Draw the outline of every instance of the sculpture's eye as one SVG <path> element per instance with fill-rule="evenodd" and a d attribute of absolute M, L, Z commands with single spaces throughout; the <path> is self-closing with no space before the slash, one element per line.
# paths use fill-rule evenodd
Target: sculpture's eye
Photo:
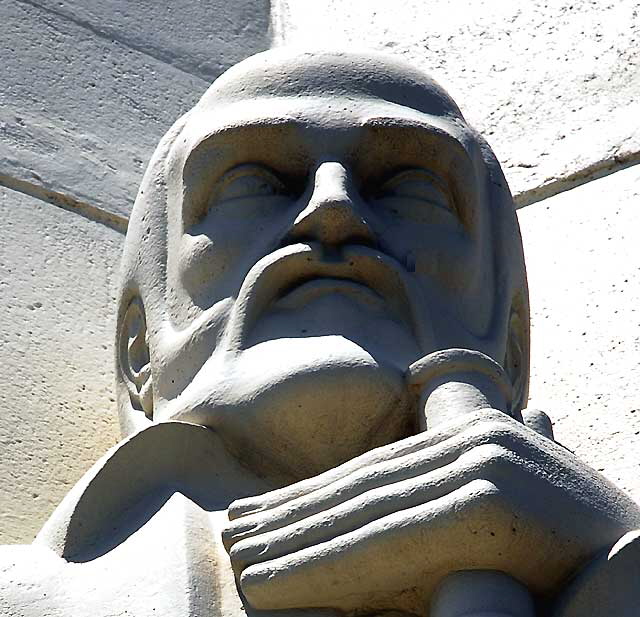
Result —
<path fill-rule="evenodd" d="M 456 216 L 453 198 L 445 182 L 435 174 L 423 169 L 413 168 L 395 174 L 381 185 L 373 197 L 376 202 L 384 206 L 391 215 L 428 223 L 444 216 L 450 219 L 451 215 Z"/>
<path fill-rule="evenodd" d="M 228 171 L 218 182 L 214 197 L 215 202 L 252 198 L 256 198 L 287 195 L 285 184 L 270 170 L 260 165 L 252 164 L 243 164 Z"/>

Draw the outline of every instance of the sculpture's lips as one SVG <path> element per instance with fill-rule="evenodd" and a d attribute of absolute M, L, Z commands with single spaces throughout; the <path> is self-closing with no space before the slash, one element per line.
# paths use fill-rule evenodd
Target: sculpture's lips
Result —
<path fill-rule="evenodd" d="M 323 295 L 334 293 L 339 293 L 353 298 L 378 311 L 384 308 L 385 300 L 381 295 L 363 283 L 346 278 L 328 277 L 315 277 L 295 284 L 287 290 L 283 294 L 275 303 L 275 308 L 295 309 Z"/>
<path fill-rule="evenodd" d="M 238 295 L 227 331 L 227 344 L 230 349 L 241 349 L 247 341 L 247 335 L 258 317 L 270 307 L 295 308 L 314 296 L 334 291 L 352 295 L 379 308 L 384 306 L 387 311 L 412 329 L 416 326 L 413 310 L 415 303 L 412 279 L 406 269 L 395 259 L 367 246 L 359 245 L 347 245 L 329 251 L 320 244 L 302 243 L 283 247 L 264 257 L 255 264 L 246 276 Z"/>

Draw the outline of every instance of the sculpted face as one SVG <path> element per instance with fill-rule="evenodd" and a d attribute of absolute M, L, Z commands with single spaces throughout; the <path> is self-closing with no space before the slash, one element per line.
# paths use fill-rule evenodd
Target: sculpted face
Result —
<path fill-rule="evenodd" d="M 292 55 L 273 51 L 244 61 L 219 79 L 161 143 L 138 196 L 125 251 L 125 283 L 120 312 L 119 379 L 125 416 L 139 408 L 155 420 L 180 419 L 216 428 L 233 451 L 260 473 L 302 477 L 335 465 L 377 445 L 399 439 L 414 431 L 415 402 L 406 389 L 404 373 L 411 363 L 432 351 L 454 347 L 477 349 L 503 362 L 514 345 L 509 328 L 516 292 L 526 294 L 517 230 L 494 203 L 496 176 L 490 177 L 487 151 L 466 124 L 454 102 L 427 77 L 386 58 L 322 54 Z M 496 220 L 515 238 L 516 250 L 506 247 Z M 514 344 L 526 348 L 526 330 Z M 500 198 L 509 200 L 507 188 L 501 188 Z M 500 262 L 512 257 L 513 268 Z"/>

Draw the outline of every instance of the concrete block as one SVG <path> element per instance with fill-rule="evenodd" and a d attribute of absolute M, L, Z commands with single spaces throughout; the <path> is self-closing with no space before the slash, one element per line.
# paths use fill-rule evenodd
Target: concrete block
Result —
<path fill-rule="evenodd" d="M 640 380 L 640 221 L 638 214 L 640 195 L 640 166 L 635 166 L 519 210 L 528 272 L 532 313 L 532 374 L 530 405 L 546 411 L 554 421 L 556 438 L 640 502 L 640 392 L 637 385 Z"/>
<path fill-rule="evenodd" d="M 0 95 L 0 185 L 31 187 L 32 193 L 99 207 L 121 219 L 129 213 L 145 165 L 159 139 L 180 114 L 189 109 L 219 72 L 242 58 L 268 46 L 268 2 L 210 3 L 205 6 L 184 1 L 167 5 L 149 2 L 27 2 L 8 0 L 0 5 L 0 32 L 4 43 L 0 54 L 4 86 Z"/>
<path fill-rule="evenodd" d="M 640 57 L 637 52 L 640 34 L 640 14 L 635 1 L 597 2 L 586 0 L 534 0 L 530 2 L 492 2 L 488 0 L 462 0 L 452 4 L 417 0 L 353 2 L 339 0 L 311 3 L 301 0 L 279 0 L 273 4 L 276 43 L 352 49 L 366 47 L 397 54 L 432 74 L 460 104 L 467 120 L 487 138 L 501 162 L 513 192 L 520 195 L 518 203 L 528 203 L 580 182 L 582 176 L 615 166 L 620 161 L 640 158 Z"/>
<path fill-rule="evenodd" d="M 0 251 L 0 437 L 0 543 L 29 542 L 62 498 L 89 467 L 118 440 L 119 432 L 113 389 L 113 368 L 112 333 L 115 309 L 114 296 L 123 236 L 107 227 L 16 192 L 0 189 L 0 212 L 3 234 Z"/>
<path fill-rule="evenodd" d="M 207 81 L 211 82 L 229 67 L 250 55 L 268 48 L 270 43 L 270 0 L 236 0 L 232 3 L 219 1 L 195 2 L 191 0 L 175 0 L 169 3 L 156 2 L 152 0 L 104 0 L 98 3 L 85 0 L 67 0 L 63 3 L 53 0 L 36 0 L 30 3 L 39 7 L 45 12 L 63 17 L 94 33 L 97 38 L 112 39 L 131 49 L 154 58 Z"/>

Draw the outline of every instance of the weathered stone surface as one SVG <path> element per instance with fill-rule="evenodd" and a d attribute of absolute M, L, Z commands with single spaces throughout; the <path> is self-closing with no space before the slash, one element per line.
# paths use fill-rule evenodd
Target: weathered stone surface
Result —
<path fill-rule="evenodd" d="M 212 81 L 229 67 L 248 56 L 269 47 L 270 0 L 236 0 L 231 3 L 218 0 L 199 2 L 191 0 L 175 0 L 169 3 L 141 0 L 130 2 L 126 0 L 105 0 L 99 3 L 85 0 L 68 0 L 63 3 L 52 0 L 30 0 L 30 4 L 66 18 L 93 32 L 96 37 L 118 41 L 127 47 L 155 58 L 208 81 Z"/>
<path fill-rule="evenodd" d="M 640 57 L 637 53 L 640 35 L 640 14 L 634 0 L 595 2 L 588 0 L 571 0 L 494 3 L 487 0 L 466 0 L 454 4 L 407 0 L 399 4 L 382 0 L 351 2 L 344 0 L 310 3 L 303 0 L 280 0 L 274 4 L 277 43 L 351 49 L 365 46 L 397 54 L 431 73 L 461 105 L 466 118 L 488 139 L 502 164 L 513 192 L 524 193 L 517 201 L 523 204 L 549 194 L 548 185 L 570 185 L 587 171 L 606 169 L 620 160 L 640 158 Z"/>
<path fill-rule="evenodd" d="M 114 312 L 113 296 L 123 237 L 109 228 L 16 192 L 0 189 L 0 211 L 3 223 L 0 247 L 0 330 L 1 334 L 0 413 L 0 543 L 30 541 L 56 505 L 101 453 L 116 442 L 119 435 L 113 391 L 113 356 L 112 347 Z"/>
<path fill-rule="evenodd" d="M 545 599 L 555 617 L 566 617 L 567 581 L 590 563 L 596 574 L 572 585 L 570 604 L 588 606 L 582 617 L 634 616 L 639 594 L 631 574 L 598 557 L 610 550 L 639 555 L 640 506 L 551 437 L 550 420 L 541 412 L 523 410 L 529 374 L 529 316 L 523 250 L 511 196 L 490 148 L 478 142 L 446 92 L 410 65 L 374 55 L 280 51 L 248 59 L 219 81 L 162 140 L 141 184 L 124 245 L 122 280 L 117 292 L 115 373 L 117 404 L 127 437 L 100 459 L 65 497 L 30 547 L 0 547 L 0 613 L 8 615 L 189 615 L 250 616 L 261 610 L 329 609 L 332 614 L 396 612 L 443 617 L 493 613 L 533 616 L 537 599 Z M 593 581 L 606 581 L 613 569 L 626 583 L 592 601 Z M 84 334 L 75 314 L 67 338 Z M 91 293 L 91 268 L 76 290 Z M 566 349 L 560 358 L 576 364 Z"/>
<path fill-rule="evenodd" d="M 520 210 L 519 215 L 527 262 L 532 313 L 532 360 L 531 405 L 546 411 L 555 422 L 555 434 L 559 441 L 631 494 L 636 500 L 640 500 L 640 378 L 640 222 L 638 207 L 640 196 L 640 166 L 635 166 Z"/>
<path fill-rule="evenodd" d="M 147 2 L 67 3 L 8 0 L 0 5 L 0 33 L 4 42 L 0 56 L 3 68 L 3 86 L 0 98 L 0 184 L 15 186 L 17 181 L 30 185 L 34 195 L 55 193 L 63 203 L 65 199 L 99 207 L 121 219 L 129 213 L 145 165 L 157 141 L 175 119 L 198 99 L 210 82 L 223 69 L 268 45 L 268 2 L 213 3 L 199 4 L 184 2 L 166 4 Z"/>

